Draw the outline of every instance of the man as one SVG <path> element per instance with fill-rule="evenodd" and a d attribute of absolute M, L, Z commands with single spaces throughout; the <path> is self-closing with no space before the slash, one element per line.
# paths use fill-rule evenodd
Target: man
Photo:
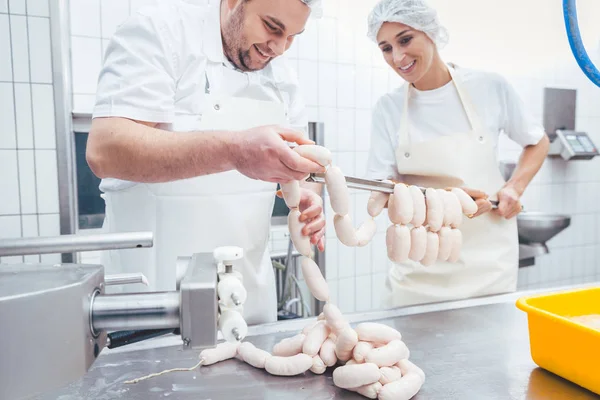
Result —
<path fill-rule="evenodd" d="M 158 5 L 141 9 L 118 29 L 108 46 L 99 80 L 96 105 L 87 148 L 87 160 L 94 173 L 101 178 L 106 206 L 105 230 L 111 232 L 154 231 L 154 248 L 105 252 L 103 260 L 107 273 L 144 272 L 150 281 L 152 290 L 174 290 L 176 282 L 176 258 L 199 252 L 211 252 L 218 246 L 238 246 L 244 248 L 244 259 L 233 267 L 242 272 L 248 295 L 243 314 L 249 324 L 275 321 L 277 316 L 274 276 L 267 248 L 271 215 L 278 183 L 304 179 L 309 172 L 323 172 L 322 167 L 292 152 L 286 142 L 309 143 L 300 131 L 308 125 L 297 83 L 281 56 L 303 30 L 314 6 L 315 0 L 212 0 L 210 5 L 171 0 Z M 323 252 L 324 246 L 324 222 L 321 197 L 305 186 L 302 193 L 301 220 L 307 222 L 303 233 Z"/>

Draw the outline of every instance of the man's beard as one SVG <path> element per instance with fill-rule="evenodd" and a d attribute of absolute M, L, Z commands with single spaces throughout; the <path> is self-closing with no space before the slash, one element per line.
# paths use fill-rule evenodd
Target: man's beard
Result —
<path fill-rule="evenodd" d="M 245 50 L 243 49 L 247 46 L 245 37 L 243 34 L 243 24 L 245 13 L 245 4 L 243 4 L 235 10 L 234 10 L 227 25 L 223 31 L 223 47 L 225 55 L 230 62 L 237 68 L 243 71 L 253 71 L 263 69 L 270 61 L 270 60 L 260 68 L 251 68 L 252 58 L 250 54 L 251 49 Z"/>

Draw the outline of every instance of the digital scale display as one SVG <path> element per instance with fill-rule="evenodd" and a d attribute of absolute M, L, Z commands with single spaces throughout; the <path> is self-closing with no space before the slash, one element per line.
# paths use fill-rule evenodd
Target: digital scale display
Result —
<path fill-rule="evenodd" d="M 565 136 L 567 141 L 575 153 L 596 153 L 597 150 L 589 138 L 585 135 L 576 135 L 570 134 Z"/>

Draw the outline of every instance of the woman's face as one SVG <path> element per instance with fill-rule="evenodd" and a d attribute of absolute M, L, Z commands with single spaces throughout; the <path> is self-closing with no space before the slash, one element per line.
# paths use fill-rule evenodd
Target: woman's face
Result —
<path fill-rule="evenodd" d="M 395 22 L 386 22 L 382 26 L 377 35 L 377 42 L 386 62 L 405 80 L 410 83 L 414 84 L 423 78 L 429 70 L 433 62 L 436 50 L 434 43 L 426 34 L 421 31 L 415 30 L 406 25 Z"/>

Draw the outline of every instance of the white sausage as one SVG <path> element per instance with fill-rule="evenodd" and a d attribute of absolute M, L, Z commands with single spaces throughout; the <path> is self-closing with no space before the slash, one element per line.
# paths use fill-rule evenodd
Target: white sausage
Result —
<path fill-rule="evenodd" d="M 439 234 L 439 241 L 438 260 L 442 261 L 446 261 L 449 257 L 452 250 L 453 240 L 453 236 L 451 233 L 451 227 L 445 226 L 440 229 Z"/>
<path fill-rule="evenodd" d="M 411 228 L 411 246 L 409 254 L 409 259 L 418 262 L 422 260 L 425 255 L 427 244 L 427 229 L 423 226 Z"/>
<path fill-rule="evenodd" d="M 350 327 L 347 327 L 339 333 L 337 338 L 335 351 L 337 358 L 341 361 L 348 361 L 352 357 L 352 353 L 354 348 L 358 342 L 358 337 L 356 331 Z"/>
<path fill-rule="evenodd" d="M 356 392 L 364 396 L 365 397 L 372 399 L 377 399 L 378 395 L 382 388 L 382 384 L 379 382 L 375 382 L 375 383 L 367 385 L 362 386 L 357 388 L 348 389 L 348 390 Z"/>
<path fill-rule="evenodd" d="M 444 212 L 444 205 L 443 201 L 440 197 L 436 189 L 431 188 L 427 188 L 425 194 L 426 198 L 427 216 L 427 223 L 430 231 L 436 232 L 440 229 L 443 224 Z"/>
<path fill-rule="evenodd" d="M 443 208 L 443 221 L 442 225 L 445 226 L 450 226 L 451 221 L 452 217 L 452 206 L 448 197 L 448 193 L 446 190 L 442 189 L 436 189 L 440 199 L 442 200 Z"/>
<path fill-rule="evenodd" d="M 333 304 L 328 302 L 323 308 L 323 312 L 326 320 L 333 333 L 337 333 L 341 331 L 349 326 L 338 307 Z"/>
<path fill-rule="evenodd" d="M 417 394 L 422 387 L 422 383 L 419 376 L 413 373 L 406 374 L 400 379 L 383 386 L 383 387 L 379 393 L 379 400 L 409 400 Z"/>
<path fill-rule="evenodd" d="M 453 188 L 452 191 L 457 197 L 461 205 L 462 213 L 470 217 L 478 211 L 478 207 L 476 203 L 463 189 L 457 188 Z"/>
<path fill-rule="evenodd" d="M 452 229 L 451 231 L 452 243 L 452 247 L 450 255 L 448 259 L 449 263 L 455 263 L 459 261 L 462 245 L 462 232 L 458 229 Z"/>
<path fill-rule="evenodd" d="M 317 299 L 321 301 L 329 301 L 329 287 L 322 274 L 317 264 L 310 258 L 306 257 L 302 257 L 301 263 L 302 273 L 308 287 L 312 295 Z"/>
<path fill-rule="evenodd" d="M 356 332 L 360 341 L 367 341 L 375 343 L 387 344 L 394 340 L 401 340 L 402 336 L 400 332 L 390 326 L 378 323 L 370 322 L 360 323 L 356 328 Z"/>
<path fill-rule="evenodd" d="M 364 362 L 373 363 L 381 367 L 389 367 L 395 364 L 401 360 L 409 358 L 410 353 L 408 348 L 404 342 L 400 340 L 393 340 L 386 345 L 372 350 L 367 355 Z"/>
<path fill-rule="evenodd" d="M 304 224 L 298 220 L 301 214 L 298 209 L 292 209 L 288 214 L 288 227 L 290 234 L 291 239 L 294 245 L 298 252 L 306 257 L 312 257 L 312 250 L 310 241 L 310 237 L 302 234 L 302 230 L 304 226 Z"/>
<path fill-rule="evenodd" d="M 306 335 L 301 333 L 292 337 L 284 339 L 278 343 L 273 347 L 273 356 L 279 356 L 285 357 L 292 356 L 298 354 L 302 352 L 303 345 Z"/>
<path fill-rule="evenodd" d="M 317 354 L 313 358 L 313 364 L 311 368 L 310 367 L 310 371 L 316 374 L 323 374 L 326 370 L 326 366 L 322 360 Z"/>
<path fill-rule="evenodd" d="M 334 212 L 339 215 L 347 215 L 349 211 L 349 201 L 350 197 L 345 178 L 341 170 L 336 166 L 330 166 L 325 174 L 325 180 L 327 189 L 330 199 L 331 206 Z"/>
<path fill-rule="evenodd" d="M 272 355 L 269 353 L 261 349 L 255 347 L 252 343 L 248 342 L 244 342 L 240 344 L 238 350 L 238 354 L 241 360 L 256 368 L 264 369 L 266 361 Z"/>
<path fill-rule="evenodd" d="M 405 225 L 392 225 L 387 229 L 386 236 L 386 242 L 388 258 L 393 262 L 398 263 L 402 263 L 407 261 L 411 246 L 411 237 L 409 228 Z"/>
<path fill-rule="evenodd" d="M 452 208 L 452 217 L 451 221 L 450 226 L 454 228 L 459 228 L 461 225 L 463 216 L 462 211 L 462 207 L 458 198 L 452 191 L 448 191 L 448 197 L 450 201 Z"/>
<path fill-rule="evenodd" d="M 358 243 L 358 238 L 351 219 L 350 215 L 340 215 L 336 214 L 334 217 L 334 226 L 337 238 L 339 239 L 341 243 L 349 247 L 355 247 Z"/>
<path fill-rule="evenodd" d="M 303 343 L 302 352 L 313 357 L 317 355 L 322 345 L 328 337 L 330 332 L 329 328 L 325 321 L 319 321 L 308 333 Z"/>
<path fill-rule="evenodd" d="M 373 350 L 373 344 L 369 342 L 361 341 L 359 341 L 355 347 L 353 351 L 353 358 L 357 363 L 361 363 L 365 362 L 365 358 L 368 353 L 372 350 Z"/>
<path fill-rule="evenodd" d="M 293 148 L 299 155 L 319 164 L 324 167 L 331 164 L 332 160 L 332 156 L 330 151 L 326 148 L 322 146 L 314 145 L 300 145 Z"/>
<path fill-rule="evenodd" d="M 203 365 L 209 365 L 233 358 L 236 356 L 238 349 L 240 345 L 240 342 L 227 342 L 227 341 L 218 344 L 215 348 L 206 349 L 201 352 L 199 358 L 204 360 Z"/>
<path fill-rule="evenodd" d="M 247 298 L 247 289 L 243 286 L 242 281 L 232 274 L 224 274 L 221 275 L 217 286 L 217 290 L 220 304 L 221 303 L 228 307 L 235 307 L 236 305 L 233 300 L 232 296 L 235 294 L 239 300 L 240 304 L 244 304 Z"/>
<path fill-rule="evenodd" d="M 438 234 L 434 232 L 428 231 L 427 234 L 427 243 L 426 250 L 424 258 L 420 261 L 423 266 L 429 266 L 433 264 L 437 259 L 439 251 L 439 238 Z"/>
<path fill-rule="evenodd" d="M 417 374 L 421 379 L 423 383 L 425 380 L 425 375 L 422 369 L 413 363 L 408 359 L 404 359 L 397 363 L 397 366 L 400 368 L 403 375 L 408 375 L 406 374 L 412 373 Z"/>
<path fill-rule="evenodd" d="M 366 246 L 370 242 L 374 236 L 377 230 L 377 225 L 374 219 L 370 218 L 370 219 L 365 220 L 357 230 L 355 234 L 357 238 L 357 245 L 360 247 Z"/>
<path fill-rule="evenodd" d="M 327 338 L 321 347 L 319 355 L 325 365 L 328 367 L 334 366 L 337 362 L 337 357 L 335 353 L 336 344 L 331 338 Z"/>
<path fill-rule="evenodd" d="M 299 181 L 293 180 L 287 183 L 281 183 L 281 188 L 284 200 L 287 206 L 291 209 L 298 207 L 300 202 L 301 196 Z"/>
<path fill-rule="evenodd" d="M 289 357 L 273 356 L 267 359 L 265 366 L 266 371 L 272 375 L 285 376 L 291 376 L 301 374 L 309 370 L 313 364 L 313 359 L 311 356 L 304 354 L 299 354 Z"/>
<path fill-rule="evenodd" d="M 379 369 L 376 364 L 367 363 L 363 364 L 357 364 L 347 365 L 336 368 L 333 372 L 333 381 L 336 386 L 345 389 L 358 388 L 358 387 L 378 382 L 381 376 Z"/>
<path fill-rule="evenodd" d="M 419 227 L 425 223 L 426 215 L 426 205 L 425 198 L 423 192 L 416 186 L 412 185 L 408 187 L 411 194 L 413 205 L 413 217 L 410 223 L 415 227 Z"/>
<path fill-rule="evenodd" d="M 377 192 L 373 191 L 370 196 L 367 205 L 367 210 L 369 215 L 374 218 L 378 216 L 381 213 L 389 199 L 389 194 L 381 192 Z"/>
<path fill-rule="evenodd" d="M 401 369 L 397 366 L 394 366 L 390 367 L 384 367 L 380 368 L 381 375 L 382 375 L 379 381 L 382 385 L 385 385 L 394 381 L 398 380 L 402 377 L 402 373 Z"/>
<path fill-rule="evenodd" d="M 395 224 L 404 225 L 409 224 L 413 218 L 413 212 L 414 208 L 410 191 L 405 184 L 399 183 L 394 186 L 394 193 L 390 197 L 388 208 L 388 215 L 391 222 Z"/>

